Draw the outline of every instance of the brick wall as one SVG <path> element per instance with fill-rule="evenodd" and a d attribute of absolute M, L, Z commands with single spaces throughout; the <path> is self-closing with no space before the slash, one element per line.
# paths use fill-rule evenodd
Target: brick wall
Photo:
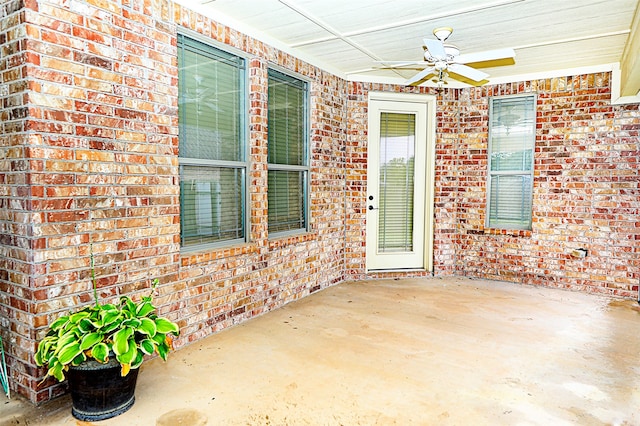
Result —
<path fill-rule="evenodd" d="M 41 267 L 33 264 L 34 255 L 32 235 L 34 223 L 40 222 L 41 214 L 30 211 L 31 197 L 38 194 L 38 189 L 31 188 L 28 171 L 32 166 L 29 157 L 29 144 L 38 142 L 37 137 L 27 135 L 28 98 L 24 95 L 28 85 L 27 76 L 28 63 L 33 58 L 26 50 L 27 36 L 24 13 L 21 0 L 2 2 L 0 9 L 0 121 L 0 221 L 0 334 L 3 339 L 5 349 L 9 350 L 8 360 L 12 379 L 12 388 L 19 389 L 24 374 L 33 373 L 32 362 L 32 331 L 37 322 L 33 315 L 34 305 L 32 301 L 33 291 L 30 285 L 30 277 L 41 272 Z"/>
<path fill-rule="evenodd" d="M 453 90 L 438 94 L 435 185 L 434 276 L 454 274 L 563 288 L 626 297 L 637 297 L 640 274 L 640 224 L 638 220 L 640 209 L 640 104 L 611 106 L 610 73 L 592 74 Z M 534 187 L 533 226 L 532 231 L 498 231 L 485 228 L 489 97 L 536 92 L 538 97 Z M 418 273 L 365 273 L 367 97 L 369 91 L 416 92 L 430 90 L 365 83 L 350 83 L 347 158 L 347 276 L 352 279 L 422 275 Z M 589 252 L 582 260 L 571 256 L 572 249 L 583 248 Z"/>
<path fill-rule="evenodd" d="M 434 276 L 455 274 L 548 286 L 626 297 L 636 297 L 640 278 L 640 224 L 637 219 L 640 209 L 640 112 L 638 104 L 612 106 L 609 73 L 592 74 L 454 90 L 438 94 L 435 185 Z M 533 226 L 532 231 L 501 231 L 485 229 L 488 123 L 489 97 L 536 92 L 538 97 L 534 187 Z M 349 97 L 349 131 L 347 163 L 347 256 L 347 274 L 354 279 L 406 276 L 400 273 L 365 273 L 366 182 L 366 98 L 370 90 L 413 92 L 419 89 L 351 82 Z M 583 248 L 589 252 L 584 260 L 571 256 L 572 249 Z"/>
<path fill-rule="evenodd" d="M 15 390 L 35 401 L 46 400 L 60 392 L 50 381 L 38 387 L 43 371 L 33 368 L 32 354 L 45 326 L 60 313 L 91 300 L 89 269 L 90 243 L 94 254 L 100 295 L 104 300 L 146 288 L 156 276 L 164 285 L 176 281 L 179 263 L 179 204 L 177 180 L 177 147 L 176 56 L 174 27 L 162 23 L 168 21 L 167 12 L 136 1 L 131 5 L 105 2 L 96 4 L 81 2 L 26 2 L 19 15 L 23 17 L 21 51 L 24 58 L 18 72 L 29 86 L 19 94 L 29 105 L 24 127 L 14 129 L 12 137 L 26 140 L 21 178 L 25 186 L 24 203 L 17 204 L 20 197 L 11 196 L 9 211 L 21 228 L 13 230 L 13 239 L 27 250 L 28 269 L 10 273 L 2 283 L 9 297 L 11 339 L 7 339 L 10 370 Z M 13 267 L 24 256 L 10 252 L 2 259 Z"/>
<path fill-rule="evenodd" d="M 461 126 L 456 153 L 457 167 L 464 179 L 459 186 L 462 190 L 458 197 L 459 238 L 457 272 L 473 276 L 636 298 L 640 276 L 640 258 L 639 254 L 640 226 L 638 220 L 640 209 L 640 112 L 638 104 L 611 106 L 609 72 L 540 80 L 461 90 L 459 110 Z M 533 229 L 529 232 L 496 232 L 484 228 L 487 157 L 488 96 L 537 92 L 538 99 L 533 202 Z M 571 251 L 578 248 L 588 249 L 587 258 L 571 257 Z"/>
<path fill-rule="evenodd" d="M 38 403 L 62 393 L 65 389 L 50 379 L 39 386 L 45 371 L 33 366 L 33 352 L 48 323 L 58 315 L 92 300 L 89 272 L 90 249 L 94 252 L 100 298 L 106 301 L 122 294 L 142 293 L 155 277 L 160 279 L 156 300 L 161 314 L 179 322 L 182 334 L 176 345 L 184 345 L 343 280 L 345 126 L 346 82 L 275 49 L 168 2 L 118 0 L 94 2 L 17 1 L 3 4 L 3 90 L 2 183 L 0 224 L 5 234 L 0 260 L 4 266 L 0 281 L 1 333 L 6 342 L 12 389 Z M 248 53 L 250 104 L 250 243 L 219 250 L 187 254 L 180 254 L 177 100 L 177 31 L 178 25 Z M 267 66 L 271 62 L 311 79 L 311 233 L 279 239 L 267 239 L 267 165 Z"/>
<path fill-rule="evenodd" d="M 108 0 L 81 2 L 5 1 L 0 9 L 1 89 L 0 225 L 3 229 L 0 250 L 0 329 L 7 348 L 12 388 L 37 403 L 62 393 L 64 389 L 50 380 L 38 387 L 45 371 L 33 367 L 33 352 L 48 323 L 60 313 L 91 301 L 89 274 L 90 243 L 95 254 L 100 297 L 106 299 L 144 291 L 154 277 L 161 280 L 156 300 L 161 314 L 179 322 L 183 336 L 175 344 L 181 346 L 347 279 L 431 275 L 426 273 L 365 274 L 365 251 L 367 128 L 367 95 L 370 90 L 435 94 L 432 89 L 349 82 L 165 0 Z M 637 105 L 610 106 L 608 73 L 449 91 L 437 95 L 434 275 L 462 274 L 635 297 L 639 277 L 638 170 L 640 112 Z M 185 254 L 180 252 L 178 155 L 176 32 L 181 26 L 248 54 L 250 126 L 250 243 L 222 249 Z M 303 235 L 269 240 L 267 230 L 267 68 L 270 62 L 310 79 L 311 111 L 311 231 Z M 534 228 L 531 232 L 497 233 L 484 229 L 488 97 L 495 94 L 518 93 L 536 91 L 539 99 L 534 198 Z M 586 259 L 569 258 L 568 249 L 580 246 L 590 250 Z"/>
<path fill-rule="evenodd" d="M 166 298 L 189 312 L 183 323 L 183 341 L 194 341 L 221 329 L 263 313 L 343 280 L 344 198 L 345 127 L 344 123 L 346 82 L 280 51 L 180 7 L 175 7 L 175 20 L 182 26 L 246 52 L 253 58 L 249 63 L 251 180 L 249 190 L 251 205 L 250 243 L 240 247 L 181 256 L 180 280 L 167 288 Z M 311 190 L 310 197 L 310 233 L 268 240 L 267 223 L 267 70 L 270 62 L 310 79 L 311 142 L 310 169 Z"/>

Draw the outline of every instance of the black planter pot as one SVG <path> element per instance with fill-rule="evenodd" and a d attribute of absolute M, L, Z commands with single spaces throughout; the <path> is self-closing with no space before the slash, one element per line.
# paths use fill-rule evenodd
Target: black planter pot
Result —
<path fill-rule="evenodd" d="M 94 360 L 89 360 L 76 367 L 70 366 L 67 375 L 73 405 L 71 414 L 76 418 L 83 421 L 97 421 L 114 417 L 127 411 L 134 403 L 135 399 L 134 394 L 139 369 L 131 369 L 125 378 L 121 376 L 121 364 L 112 356 L 107 364 L 101 364 Z"/>

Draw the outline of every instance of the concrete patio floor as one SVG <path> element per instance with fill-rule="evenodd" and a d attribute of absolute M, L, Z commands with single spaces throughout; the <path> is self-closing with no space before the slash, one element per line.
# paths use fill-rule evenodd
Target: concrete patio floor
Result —
<path fill-rule="evenodd" d="M 640 425 L 640 308 L 635 301 L 614 299 L 559 290 L 464 278 L 434 278 L 357 282 L 338 285 L 171 353 L 166 364 L 158 359 L 145 363 L 140 373 L 134 406 L 122 416 L 93 424 L 108 425 L 555 425 Z M 0 425 L 85 424 L 72 418 L 68 396 L 36 408 L 16 397 L 9 401 L 0 397 Z"/>

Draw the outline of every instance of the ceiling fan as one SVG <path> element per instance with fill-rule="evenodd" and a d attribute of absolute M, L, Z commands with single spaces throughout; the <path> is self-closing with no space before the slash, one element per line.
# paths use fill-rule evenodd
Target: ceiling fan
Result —
<path fill-rule="evenodd" d="M 515 51 L 510 48 L 499 49 L 468 54 L 461 54 L 458 48 L 451 44 L 444 44 L 454 30 L 449 27 L 434 28 L 433 33 L 437 40 L 424 38 L 424 45 L 425 49 L 424 61 L 380 61 L 386 66 L 392 68 L 402 68 L 410 66 L 424 66 L 424 69 L 407 80 L 404 85 L 416 85 L 431 75 L 435 75 L 434 82 L 442 89 L 450 72 L 456 75 L 480 84 L 490 75 L 465 64 L 481 63 L 490 61 L 507 60 L 515 58 Z"/>

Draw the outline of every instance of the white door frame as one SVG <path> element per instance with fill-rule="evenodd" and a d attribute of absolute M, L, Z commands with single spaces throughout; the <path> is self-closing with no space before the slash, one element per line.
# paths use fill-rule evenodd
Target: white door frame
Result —
<path fill-rule="evenodd" d="M 427 108 L 426 125 L 425 169 L 423 186 L 425 191 L 424 204 L 424 256 L 423 267 L 418 269 L 433 272 L 434 201 L 435 173 L 436 113 L 436 96 L 423 94 L 416 94 L 381 92 L 369 92 L 368 97 L 369 104 L 373 101 L 389 102 L 391 109 L 393 104 L 399 102 L 425 104 Z M 369 220 L 369 210 L 367 209 L 367 258 L 370 258 L 369 253 L 372 249 L 369 239 L 374 226 L 376 233 L 378 224 Z M 368 145 L 377 144 L 380 136 L 371 131 L 371 120 L 379 120 L 379 116 L 373 117 L 370 114 L 369 119 Z M 373 180 L 377 185 L 377 178 L 368 173 L 367 184 L 369 188 Z M 373 269 L 367 260 L 366 271 L 375 271 L 380 269 Z M 368 170 L 379 165 L 369 166 L 371 159 L 368 155 Z M 367 208 L 369 204 L 367 199 Z"/>

